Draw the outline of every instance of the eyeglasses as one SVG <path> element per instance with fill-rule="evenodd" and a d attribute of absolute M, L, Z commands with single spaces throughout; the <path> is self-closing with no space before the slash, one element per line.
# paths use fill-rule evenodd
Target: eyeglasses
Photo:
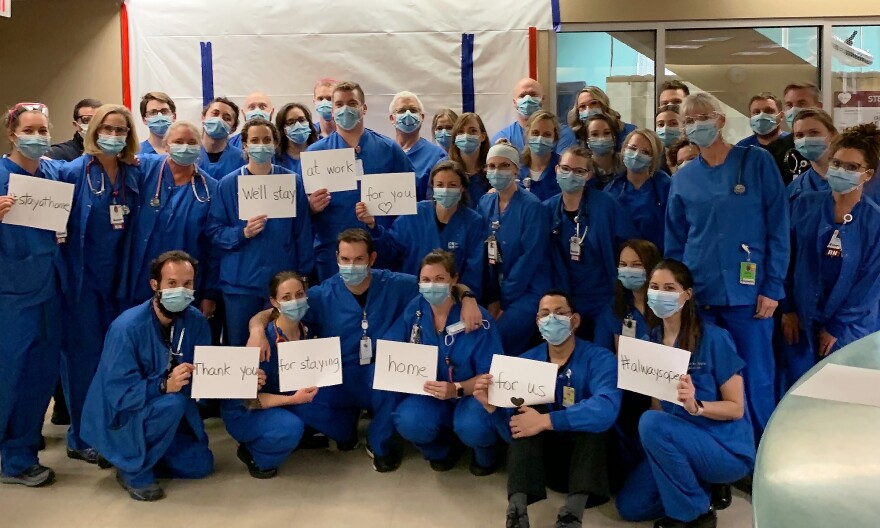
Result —
<path fill-rule="evenodd" d="M 172 114 L 171 110 L 167 108 L 162 108 L 164 109 L 156 110 L 150 110 L 145 113 L 149 117 L 154 117 L 158 115 L 168 116 L 172 115 Z"/>
<path fill-rule="evenodd" d="M 10 119 L 21 113 L 29 111 L 37 111 L 48 117 L 49 115 L 47 106 L 41 103 L 18 103 L 10 109 L 9 113 Z"/>
<path fill-rule="evenodd" d="M 542 310 L 537 313 L 538 318 L 542 318 L 551 315 L 563 316 L 567 317 L 572 315 L 574 313 L 570 310 L 566 310 L 560 309 L 552 312 L 546 310 Z"/>
<path fill-rule="evenodd" d="M 639 152 L 645 155 L 650 157 L 653 156 L 652 152 L 646 149 L 639 149 L 636 145 L 630 144 L 629 144 L 625 146 L 625 150 L 633 152 Z"/>
<path fill-rule="evenodd" d="M 698 114 L 694 116 L 685 116 L 683 121 L 685 126 L 693 124 L 696 122 L 704 122 L 710 119 L 717 118 L 720 114 L 717 112 L 712 112 L 707 114 Z"/>
<path fill-rule="evenodd" d="M 590 169 L 580 168 L 573 168 L 567 165 L 558 165 L 558 169 L 564 172 L 566 171 L 571 172 L 581 177 L 585 177 L 591 173 Z"/>
<path fill-rule="evenodd" d="M 126 127 L 115 126 L 107 124 L 102 124 L 98 129 L 99 134 L 105 134 L 110 135 L 123 136 L 127 135 L 130 129 Z"/>
<path fill-rule="evenodd" d="M 859 169 L 864 168 L 866 169 L 869 168 L 863 165 L 852 162 L 845 162 L 835 158 L 832 158 L 829 163 L 830 167 L 837 169 L 838 168 L 842 168 L 847 171 L 856 172 L 860 172 Z"/>
<path fill-rule="evenodd" d="M 81 115 L 76 118 L 76 122 L 77 121 L 82 124 L 89 124 L 93 116 L 91 115 Z"/>

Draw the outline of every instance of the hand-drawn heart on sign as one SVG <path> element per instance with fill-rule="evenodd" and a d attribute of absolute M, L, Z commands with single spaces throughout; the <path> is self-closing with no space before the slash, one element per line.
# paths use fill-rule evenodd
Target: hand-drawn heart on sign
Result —
<path fill-rule="evenodd" d="M 521 407 L 524 403 L 524 399 L 519 397 L 511 397 L 510 400 L 516 407 Z"/>
<path fill-rule="evenodd" d="M 388 214 L 394 205 L 390 202 L 383 202 L 378 204 L 377 205 L 377 206 L 383 213 Z"/>

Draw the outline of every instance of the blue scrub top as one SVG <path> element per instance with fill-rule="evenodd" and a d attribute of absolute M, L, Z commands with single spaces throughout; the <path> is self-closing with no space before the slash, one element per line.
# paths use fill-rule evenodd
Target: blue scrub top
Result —
<path fill-rule="evenodd" d="M 751 146 L 765 148 L 765 146 L 759 143 L 758 138 L 756 134 L 751 135 L 746 137 L 736 143 L 736 146 L 743 147 L 749 147 Z M 781 131 L 780 135 L 774 140 L 784 137 L 789 135 L 789 132 Z"/>
<path fill-rule="evenodd" d="M 197 162 L 198 167 L 219 182 L 225 176 L 247 164 L 244 154 L 241 149 L 235 147 L 229 142 L 216 163 L 211 162 L 203 146 L 202 148 L 201 155 Z"/>
<path fill-rule="evenodd" d="M 737 353 L 733 339 L 727 331 L 710 323 L 702 322 L 702 333 L 698 350 L 692 353 L 687 373 L 691 376 L 695 391 L 695 398 L 702 401 L 709 402 L 722 400 L 721 387 L 735 375 L 740 373 L 746 365 Z M 753 433 L 748 410 L 745 411 L 741 419 L 729 421 L 714 420 L 703 416 L 692 416 L 683 407 L 662 400 L 661 405 L 664 411 L 703 428 L 725 449 L 734 456 L 750 464 L 754 464 L 756 453 Z M 662 343 L 662 325 L 652 332 L 652 340 L 657 343 Z M 687 438 L 682 438 L 682 442 L 686 442 Z"/>
<path fill-rule="evenodd" d="M 514 148 L 521 152 L 525 146 L 525 136 L 523 128 L 518 121 L 515 121 L 498 132 L 491 138 L 491 144 L 495 144 L 497 140 L 503 138 L 508 140 Z M 570 147 L 577 144 L 577 140 L 573 132 L 569 126 L 560 122 L 560 136 L 555 148 L 555 152 L 560 155 Z"/>
<path fill-rule="evenodd" d="M 265 329 L 265 335 L 270 347 L 271 352 L 269 361 L 260 361 L 260 367 L 264 372 L 266 376 L 266 382 L 260 392 L 268 394 L 293 395 L 297 391 L 283 392 L 280 391 L 279 366 L 278 361 L 278 343 L 288 341 L 287 337 L 283 333 L 276 325 L 274 321 L 268 324 Z M 300 339 L 307 339 L 317 337 L 312 335 L 304 325 L 300 325 Z"/>
<path fill-rule="evenodd" d="M 286 151 L 280 155 L 276 155 L 273 162 L 276 165 L 282 166 L 284 168 L 298 175 L 302 175 L 301 166 L 301 160 L 293 158 Z"/>
<path fill-rule="evenodd" d="M 308 202 L 301 177 L 296 174 L 296 218 L 273 218 L 268 220 L 263 231 L 252 238 L 245 238 L 244 229 L 247 222 L 239 219 L 238 180 L 240 176 L 252 174 L 245 166 L 221 179 L 217 189 L 216 197 L 211 200 L 207 233 L 216 248 L 220 263 L 219 280 L 220 288 L 224 294 L 251 295 L 265 297 L 270 278 L 280 271 L 293 270 L 305 276 L 310 274 L 314 267 L 311 219 Z M 291 174 L 287 169 L 272 165 L 272 174 Z"/>
<path fill-rule="evenodd" d="M 787 186 L 787 190 L 789 201 L 792 207 L 795 201 L 804 193 L 830 190 L 830 187 L 826 179 L 822 178 L 812 167 L 798 176 L 795 176 L 792 182 Z"/>
<path fill-rule="evenodd" d="M 417 198 L 419 201 L 424 200 L 430 196 L 430 192 L 429 188 L 431 171 L 438 162 L 447 158 L 447 152 L 440 147 L 428 141 L 424 138 L 420 138 L 410 150 L 406 151 L 406 155 L 414 167 L 416 176 L 416 188 Z"/>
<path fill-rule="evenodd" d="M 438 347 L 437 381 L 462 382 L 489 371 L 493 354 L 503 355 L 502 344 L 495 328 L 495 321 L 484 308 L 480 307 L 483 318 L 489 329 L 482 327 L 469 333 L 462 332 L 449 337 L 445 329 L 440 332 L 435 331 L 431 306 L 422 295 L 418 295 L 405 308 L 402 315 L 386 334 L 384 340 L 413 343 L 414 327 L 420 338 L 417 343 Z M 461 302 L 455 302 L 446 320 L 446 327 L 459 322 L 461 318 Z M 445 344 L 451 340 L 451 345 Z"/>
<path fill-rule="evenodd" d="M 605 191 L 612 195 L 628 214 L 638 233 L 638 237 L 656 244 L 662 255 L 665 229 L 664 224 L 669 193 L 672 182 L 672 178 L 664 172 L 657 170 L 638 190 L 631 184 L 625 175 L 618 177 L 605 187 Z"/>
<path fill-rule="evenodd" d="M 556 179 L 556 168 L 559 162 L 560 154 L 552 153 L 548 164 L 542 172 L 538 180 L 531 179 L 526 187 L 526 179 L 531 177 L 531 171 L 529 167 L 525 166 L 520 168 L 519 179 L 518 184 L 523 188 L 534 195 L 542 202 L 561 192 L 561 190 Z"/>
<path fill-rule="evenodd" d="M 665 257 L 682 261 L 692 271 L 695 281 L 695 294 L 701 305 L 738 306 L 755 305 L 759 294 L 775 300 L 783 298 L 782 284 L 788 269 L 790 243 L 788 206 L 778 169 L 771 155 L 765 149 L 733 147 L 721 165 L 712 168 L 699 156 L 679 170 L 673 179 L 667 207 L 665 240 Z M 740 265 L 748 258 L 742 244 L 747 244 L 751 252 L 750 261 L 756 265 L 756 285 L 740 284 Z M 745 192 L 741 194 L 734 193 L 743 156 L 747 156 L 741 174 Z"/>
<path fill-rule="evenodd" d="M 364 226 L 355 215 L 355 204 L 361 201 L 360 180 L 357 190 L 334 192 L 329 206 L 321 212 L 313 215 L 316 265 L 320 280 L 325 280 L 338 271 L 335 254 L 337 236 L 345 229 Z M 355 157 L 363 162 L 363 174 L 399 173 L 414 172 L 414 168 L 406 154 L 394 140 L 365 128 L 357 147 Z M 314 151 L 349 148 L 346 142 L 336 131 L 308 147 L 308 151 Z M 378 217 L 376 222 L 386 227 L 391 225 L 395 217 Z"/>
<path fill-rule="evenodd" d="M 144 140 L 144 141 L 140 143 L 140 150 L 139 155 L 154 155 L 158 154 L 156 150 L 148 140 Z"/>
<path fill-rule="evenodd" d="M 469 175 L 469 182 L 468 195 L 470 200 L 469 207 L 477 208 L 482 198 L 491 188 L 484 171 L 480 171 Z"/>
<path fill-rule="evenodd" d="M 606 306 L 595 319 L 595 329 L 593 342 L 599 346 L 615 351 L 615 336 L 619 337 L 622 333 L 623 321 L 615 313 L 613 306 Z M 637 309 L 632 305 L 632 296 L 628 293 L 629 298 L 628 307 L 628 315 L 633 319 L 635 326 L 636 338 L 643 340 L 650 340 L 650 330 L 645 316 Z"/>
<path fill-rule="evenodd" d="M 242 145 L 241 133 L 237 133 L 228 137 L 228 144 L 235 148 L 240 149 L 238 150 L 243 150 Z"/>

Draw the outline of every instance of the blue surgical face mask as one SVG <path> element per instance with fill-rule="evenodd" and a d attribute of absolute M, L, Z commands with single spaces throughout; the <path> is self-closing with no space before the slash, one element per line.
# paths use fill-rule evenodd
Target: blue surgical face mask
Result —
<path fill-rule="evenodd" d="M 526 118 L 531 117 L 541 106 L 541 98 L 525 95 L 517 100 L 517 109 L 520 114 L 521 115 Z"/>
<path fill-rule="evenodd" d="M 170 144 L 168 150 L 169 155 L 174 162 L 182 166 L 188 166 L 193 164 L 198 158 L 201 152 L 201 148 L 199 145 L 177 144 Z"/>
<path fill-rule="evenodd" d="M 395 125 L 402 133 L 411 133 L 416 131 L 421 125 L 421 119 L 420 115 L 412 113 L 412 112 L 408 110 L 403 113 L 397 113 Z"/>
<path fill-rule="evenodd" d="M 51 138 L 47 135 L 36 135 L 16 135 L 17 140 L 17 148 L 25 157 L 31 160 L 38 160 L 49 150 Z"/>
<path fill-rule="evenodd" d="M 583 188 L 586 181 L 585 177 L 578 176 L 571 171 L 564 171 L 560 169 L 557 171 L 556 180 L 560 188 L 563 193 L 574 193 L 579 191 Z"/>
<path fill-rule="evenodd" d="M 532 153 L 537 156 L 542 156 L 548 154 L 553 150 L 555 143 L 554 139 L 540 136 L 532 136 L 528 138 L 528 145 Z"/>
<path fill-rule="evenodd" d="M 579 121 L 586 122 L 591 116 L 603 114 L 602 108 L 598 107 L 592 107 L 582 111 L 578 112 Z"/>
<path fill-rule="evenodd" d="M 298 145 L 301 145 L 306 143 L 312 131 L 310 124 L 302 122 L 298 122 L 285 127 L 285 133 L 289 140 Z"/>
<path fill-rule="evenodd" d="M 785 111 L 785 118 L 790 129 L 793 125 L 793 122 L 797 114 L 804 108 L 796 107 L 792 107 Z"/>
<path fill-rule="evenodd" d="M 640 173 L 648 169 L 652 162 L 652 158 L 638 151 L 629 150 L 625 150 L 623 154 L 623 162 L 627 169 L 636 173 Z"/>
<path fill-rule="evenodd" d="M 827 138 L 823 137 L 802 137 L 794 140 L 795 147 L 800 154 L 809 161 L 815 161 L 819 160 L 827 149 Z"/>
<path fill-rule="evenodd" d="M 347 105 L 335 110 L 334 115 L 334 119 L 338 127 L 346 131 L 354 130 L 361 118 L 359 109 Z"/>
<path fill-rule="evenodd" d="M 449 149 L 451 142 L 451 131 L 447 129 L 435 130 L 434 136 L 437 143 L 439 145 L 445 149 Z"/>
<path fill-rule="evenodd" d="M 368 265 L 343 264 L 339 264 L 339 274 L 342 279 L 347 285 L 356 286 L 362 283 L 367 277 L 369 270 Z"/>
<path fill-rule="evenodd" d="M 706 148 L 712 145 L 718 136 L 719 132 L 714 119 L 708 119 L 704 121 L 696 121 L 686 126 L 685 131 L 687 138 L 702 148 Z"/>
<path fill-rule="evenodd" d="M 588 147 L 595 156 L 603 156 L 612 152 L 615 144 L 613 138 L 609 137 L 605 137 L 601 138 L 597 137 L 592 137 L 587 140 Z"/>
<path fill-rule="evenodd" d="M 158 114 L 147 119 L 146 122 L 149 129 L 152 133 L 158 136 L 164 136 L 172 123 L 171 117 L 162 114 Z"/>
<path fill-rule="evenodd" d="M 301 320 L 309 309 L 307 298 L 303 297 L 303 298 L 286 301 L 281 301 L 280 304 L 279 311 L 283 316 L 292 321 L 297 322 Z"/>
<path fill-rule="evenodd" d="M 102 133 L 98 138 L 96 143 L 100 150 L 106 155 L 116 156 L 125 148 L 127 138 L 123 136 L 103 135 Z"/>
<path fill-rule="evenodd" d="M 333 117 L 332 103 L 328 100 L 321 100 L 316 104 L 315 109 L 316 111 L 324 121 L 331 121 Z"/>
<path fill-rule="evenodd" d="M 656 128 L 656 132 L 663 145 L 668 148 L 675 144 L 679 139 L 681 135 L 681 131 L 679 128 L 668 126 Z"/>
<path fill-rule="evenodd" d="M 433 199 L 445 209 L 450 209 L 460 202 L 462 192 L 461 188 L 443 188 L 433 187 Z"/>
<path fill-rule="evenodd" d="M 646 283 L 646 271 L 644 268 L 622 267 L 618 267 L 618 279 L 625 288 L 632 291 L 638 290 L 640 288 Z"/>
<path fill-rule="evenodd" d="M 223 139 L 227 138 L 231 131 L 231 127 L 222 119 L 218 117 L 210 117 L 205 119 L 203 127 L 208 136 L 213 139 Z"/>
<path fill-rule="evenodd" d="M 857 171 L 852 171 L 846 170 L 841 167 L 835 168 L 830 166 L 826 175 L 828 183 L 832 191 L 842 194 L 846 194 L 853 191 L 860 186 L 860 178 L 862 173 Z"/>
<path fill-rule="evenodd" d="M 170 312 L 177 313 L 184 311 L 194 300 L 194 290 L 182 287 L 159 290 L 159 300 L 163 307 Z"/>
<path fill-rule="evenodd" d="M 486 171 L 486 177 L 490 184 L 495 190 L 500 192 L 506 190 L 511 184 L 513 180 L 513 175 L 512 171 L 506 170 L 503 171 L 496 169 Z"/>
<path fill-rule="evenodd" d="M 458 134 L 455 139 L 455 145 L 463 154 L 470 154 L 476 151 L 479 147 L 480 143 L 478 135 Z"/>
<path fill-rule="evenodd" d="M 428 282 L 419 283 L 419 291 L 428 302 L 432 305 L 440 305 L 450 297 L 450 289 L 451 287 L 449 283 L 436 282 L 432 283 Z"/>
<path fill-rule="evenodd" d="M 750 117 L 750 126 L 754 133 L 758 135 L 767 135 L 778 127 L 778 123 L 775 118 L 774 115 L 766 113 L 760 113 Z"/>
<path fill-rule="evenodd" d="M 549 343 L 555 346 L 559 345 L 566 341 L 572 333 L 571 326 L 571 317 L 562 315 L 553 314 L 549 314 L 539 319 L 538 324 L 539 330 L 543 338 Z"/>
<path fill-rule="evenodd" d="M 273 157 L 275 154 L 275 148 L 274 144 L 248 144 L 247 147 L 248 158 L 258 164 L 263 164 L 271 162 Z"/>
<path fill-rule="evenodd" d="M 665 291 L 650 289 L 647 292 L 647 304 L 654 314 L 661 319 L 667 318 L 679 312 L 683 308 L 679 304 L 681 292 L 669 291 Z"/>
<path fill-rule="evenodd" d="M 271 120 L 271 114 L 261 109 L 257 108 L 246 112 L 245 115 L 245 120 L 249 121 L 256 118 L 261 118 L 267 121 Z"/>

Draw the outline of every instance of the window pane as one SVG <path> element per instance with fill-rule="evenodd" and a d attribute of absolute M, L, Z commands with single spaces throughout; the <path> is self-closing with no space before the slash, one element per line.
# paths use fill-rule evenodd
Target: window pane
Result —
<path fill-rule="evenodd" d="M 652 126 L 654 109 L 654 55 L 656 35 L 654 31 L 629 31 L 625 32 L 581 32 L 559 33 L 557 43 L 557 108 L 560 116 L 565 116 L 574 106 L 577 93 L 584 87 L 590 85 L 599 87 L 608 94 L 612 108 L 621 114 L 623 121 L 641 126 Z"/>
<path fill-rule="evenodd" d="M 792 27 L 788 28 L 740 28 L 693 30 L 670 30 L 666 32 L 667 77 L 683 80 L 691 88 L 691 93 L 710 92 L 721 100 L 726 117 L 725 138 L 733 143 L 753 134 L 749 124 L 749 101 L 752 96 L 764 92 L 771 92 L 781 100 L 785 86 L 795 82 L 807 82 L 819 85 L 819 75 L 817 66 L 818 27 Z"/>
<path fill-rule="evenodd" d="M 880 25 L 872 26 L 834 26 L 832 34 L 832 87 L 833 91 L 834 119 L 836 126 L 841 129 L 861 123 L 875 122 L 880 127 L 880 61 L 877 56 L 880 52 Z"/>

